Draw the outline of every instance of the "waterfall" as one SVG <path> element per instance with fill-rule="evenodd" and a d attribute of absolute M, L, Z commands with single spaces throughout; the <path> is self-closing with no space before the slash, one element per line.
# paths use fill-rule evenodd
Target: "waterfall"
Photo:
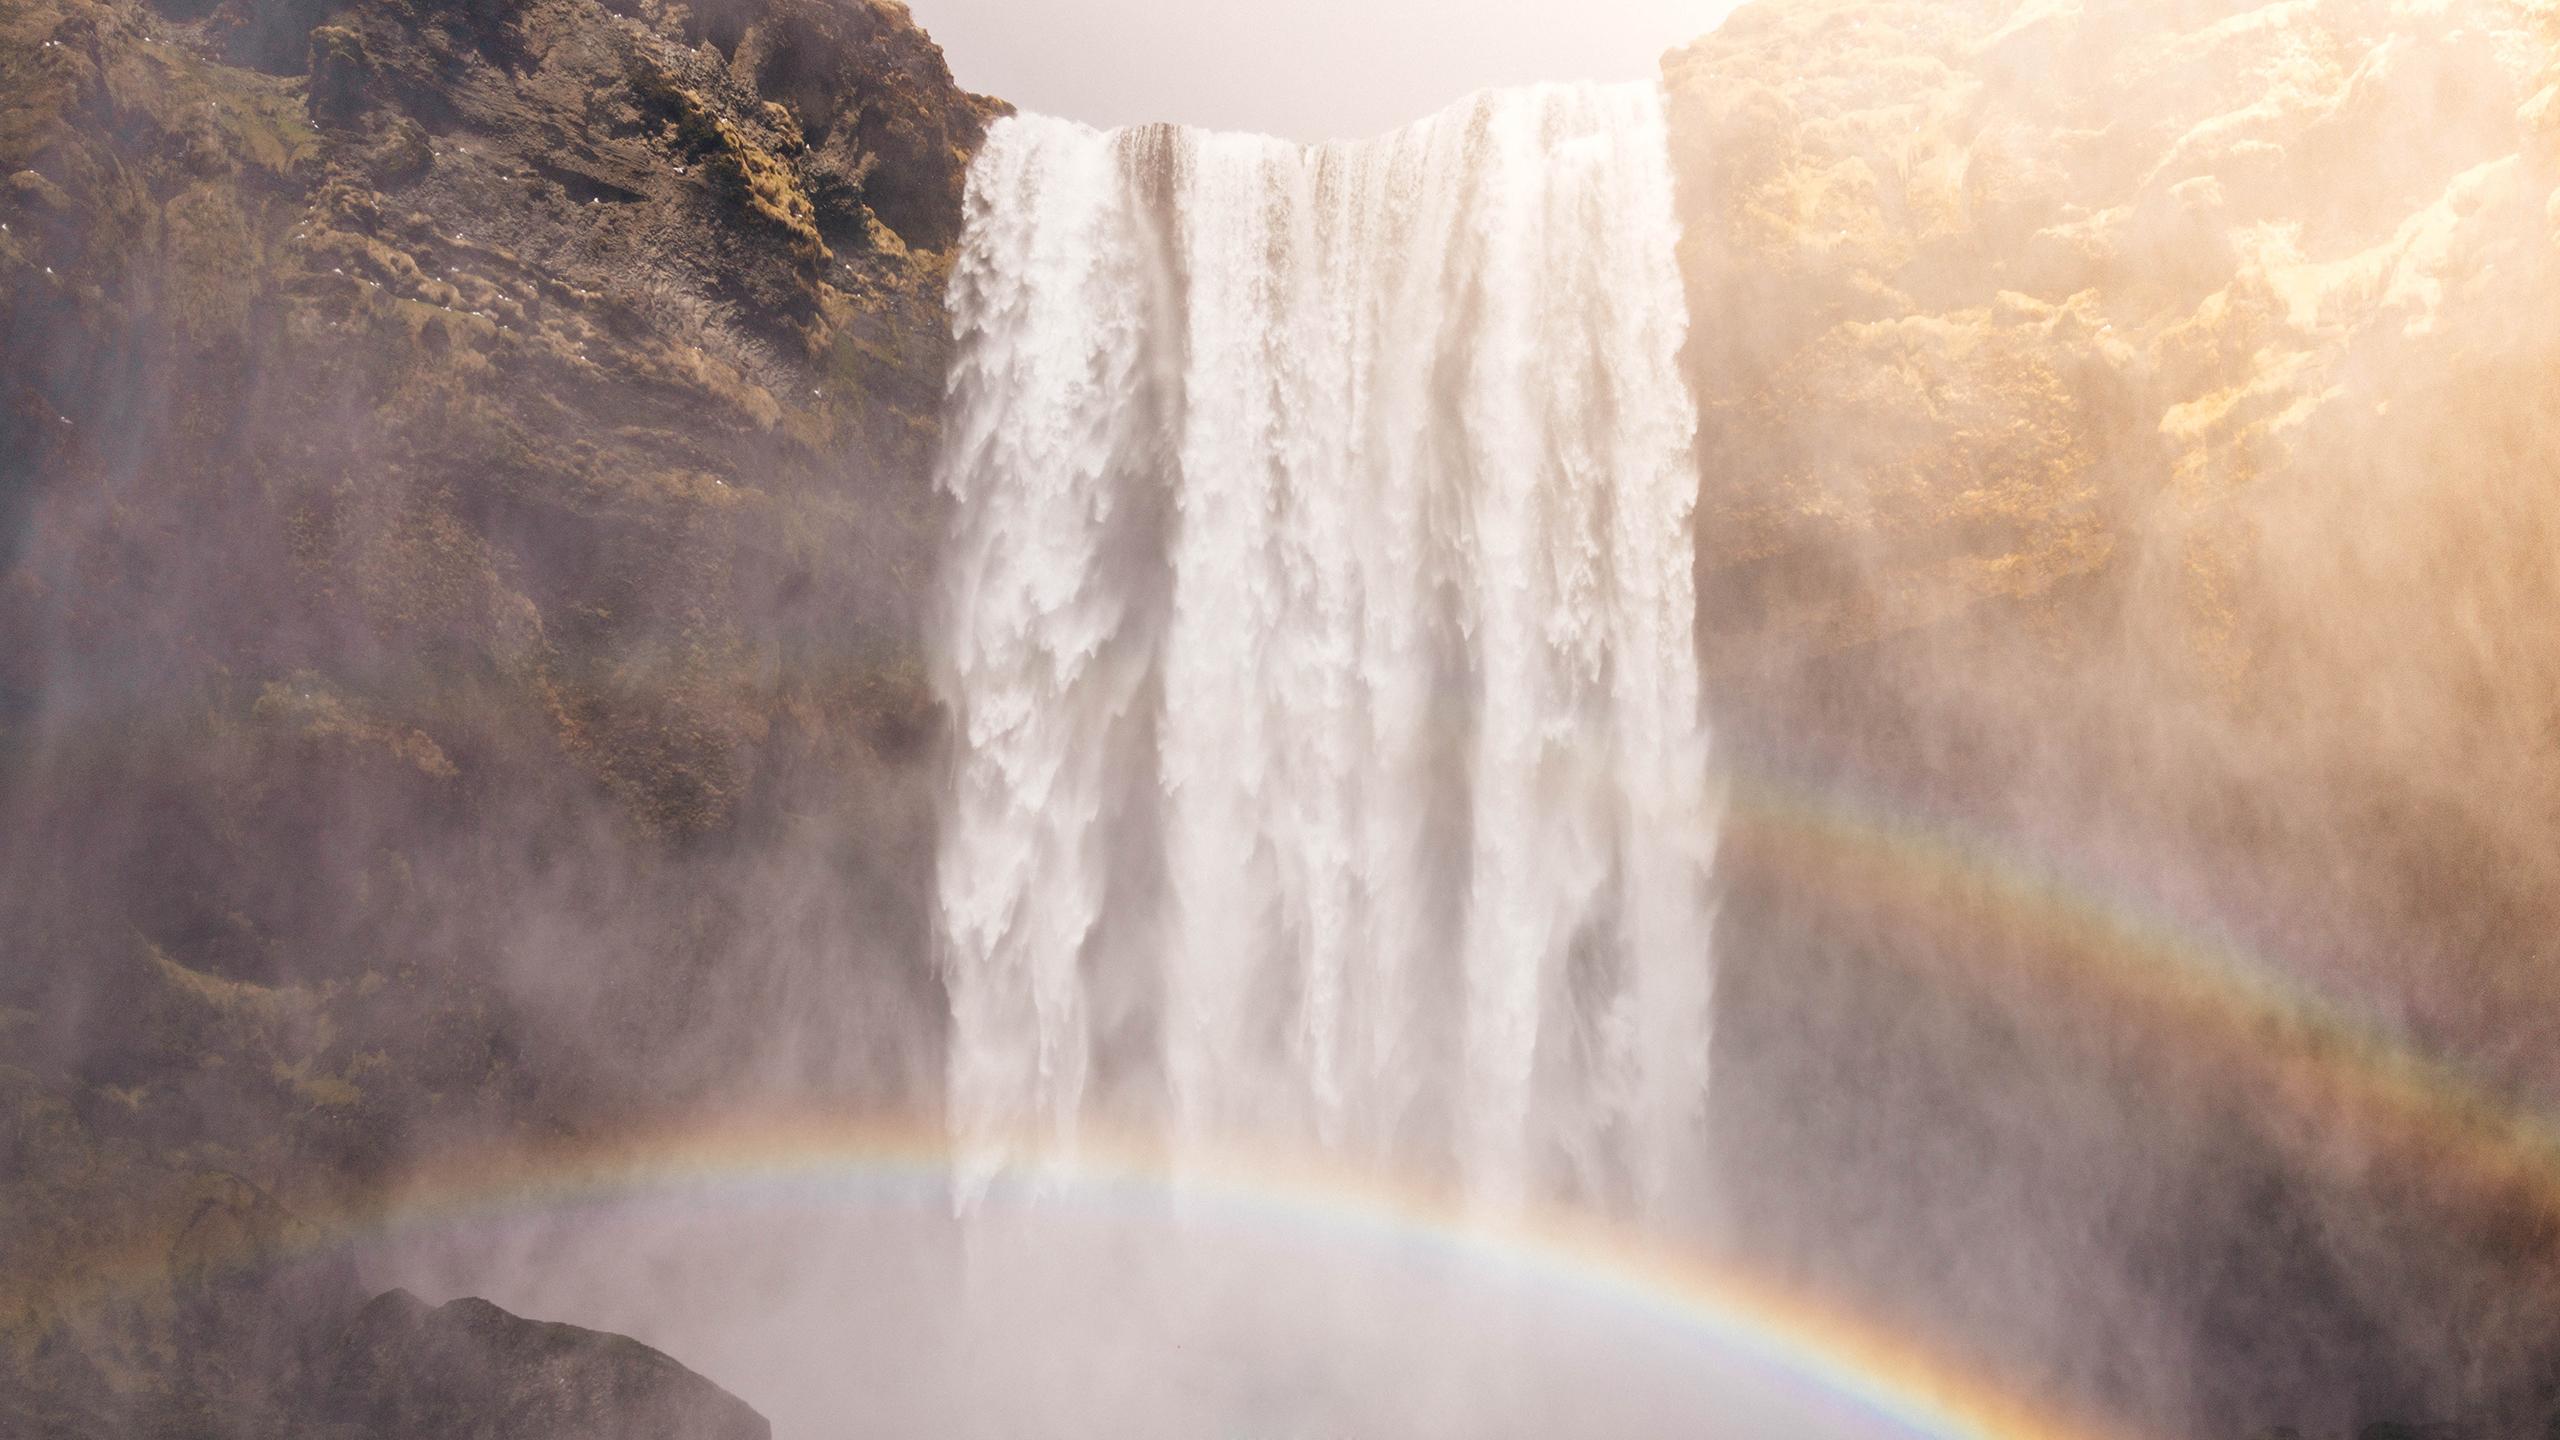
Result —
<path fill-rule="evenodd" d="M 1158 127 L 1109 134 L 1036 116 L 1001 121 L 975 164 L 951 296 L 957 339 L 943 480 L 955 504 L 936 665 L 959 730 L 938 881 L 950 1006 L 949 1117 L 967 1188 L 1074 1143 L 1088 1123 L 1160 1135 L 1174 1153 L 1238 1141 L 1299 1146 L 1450 1179 L 1493 1206 L 1554 1194 L 1650 1210 L 1695 1163 L 1706 1068 L 1714 804 L 1693 635 L 1694 408 L 1677 362 L 1687 329 L 1660 94 L 1650 85 L 1493 93 L 1379 141 L 1316 147 Z"/>

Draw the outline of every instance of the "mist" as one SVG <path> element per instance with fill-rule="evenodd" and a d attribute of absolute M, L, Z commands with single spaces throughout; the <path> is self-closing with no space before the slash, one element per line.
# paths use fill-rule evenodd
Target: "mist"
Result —
<path fill-rule="evenodd" d="M 941 1193 L 861 1199 L 849 1188 L 835 1204 L 816 1199 L 597 1207 L 572 1227 L 537 1223 L 476 1226 L 466 1235 L 426 1236 L 371 1254 L 369 1268 L 427 1294 L 485 1293 L 526 1314 L 571 1314 L 658 1345 L 758 1404 L 781 1435 L 1090 1433 L 1101 1416 L 1115 1433 L 1166 1439 L 1208 1433 L 1533 1437 L 1567 1429 L 1633 1437 L 1798 1435 L 1829 1440 L 1902 1433 L 1901 1425 L 1811 1387 L 1782 1361 L 1711 1342 L 1685 1327 L 1507 1263 L 1459 1260 L 1407 1242 L 1318 1227 L 1300 1230 L 1216 1205 L 1012 1199 L 955 1221 Z"/>
<path fill-rule="evenodd" d="M 2540 1436 L 2560 1415 L 2560 978 L 2560 668 L 2549 656 L 2560 520 L 2560 17 L 2525 1 L 1767 0 L 1752 5 L 1199 7 L 782 0 L 23 2 L 0 26 L 0 1429 L 29 1435 L 891 1435 Z"/>

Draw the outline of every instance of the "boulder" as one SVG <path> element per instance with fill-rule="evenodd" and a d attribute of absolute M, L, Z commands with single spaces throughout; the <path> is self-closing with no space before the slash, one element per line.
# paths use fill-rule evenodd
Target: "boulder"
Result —
<path fill-rule="evenodd" d="M 434 1308 L 404 1290 L 393 1290 L 368 1303 L 345 1333 L 318 1409 L 329 1421 L 353 1427 L 369 1440 L 770 1440 L 769 1424 L 746 1404 L 661 1352 L 622 1336 L 517 1317 L 482 1299 L 459 1299 Z"/>

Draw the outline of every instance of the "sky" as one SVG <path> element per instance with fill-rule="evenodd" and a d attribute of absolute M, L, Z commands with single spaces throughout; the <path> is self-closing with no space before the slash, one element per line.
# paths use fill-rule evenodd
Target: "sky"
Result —
<path fill-rule="evenodd" d="M 1030 109 L 1108 126 L 1159 120 L 1272 133 L 1305 140 L 1365 137 L 1412 121 L 1480 88 L 1545 80 L 1649 78 L 1664 52 L 1713 30 L 1738 0 L 907 0 L 917 19 L 943 44 L 960 84 Z"/>

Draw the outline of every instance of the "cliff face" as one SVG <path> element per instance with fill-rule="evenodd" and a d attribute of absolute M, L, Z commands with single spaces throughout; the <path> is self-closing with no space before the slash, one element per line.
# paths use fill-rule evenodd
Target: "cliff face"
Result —
<path fill-rule="evenodd" d="M 995 107 L 956 90 L 935 46 L 888 0 L 716 0 L 702 4 L 30 0 L 0 10 L 0 865 L 0 1270 L 27 1313 L 0 1315 L 0 1360 L 51 1321 L 41 1301 L 99 1251 L 160 1244 L 222 1170 L 278 1188 L 366 1183 L 417 1135 L 579 1123 L 709 1090 L 897 1098 L 928 1082 L 939 1012 L 926 941 L 934 723 L 918 637 L 939 518 L 930 474 L 948 338 L 940 296 L 969 157 Z"/>
<path fill-rule="evenodd" d="M 2463 1416 L 2520 1435 L 2560 1408 L 2560 1209 L 2547 1185 L 2487 1170 L 2453 1121 L 2377 1114 L 2354 1077 L 2380 1054 L 2439 1067 L 2500 1116 L 2560 1105 L 2553 950 L 2560 927 L 2560 656 L 2546 640 L 2560 589 L 2560 20 L 2526 0 L 1788 0 L 1754 6 L 1671 63 L 1705 462 L 1698 574 L 1720 742 L 1741 773 L 1726 853 L 1715 1124 L 1741 1243 L 1807 1285 L 1840 1289 L 2039 1391 L 2186 1434 Z M 940 297 L 967 158 L 990 114 L 889 1 L 19 0 L 0 11 L 0 1199 L 0 1418 L 30 1433 L 212 1433 L 240 1357 L 206 1349 L 186 1271 L 205 1226 L 273 1227 L 283 1199 L 366 1184 L 418 1137 L 583 1125 L 704 1095 L 905 1098 L 931 1089 L 942 1005 L 926 965 L 935 731 L 918 641 L 938 519 L 929 474 L 947 342 Z M 2325 1002 L 2374 1042 L 2205 993 L 2172 1003 L 2122 978 L 2211 950 Z M 169 1255 L 151 1302 L 101 1318 L 68 1306 L 95 1255 Z M 2020 892 L 2065 892 L 2178 937 L 2161 956 L 2025 914 Z"/>
<path fill-rule="evenodd" d="M 1744 1230 L 1805 1277 L 1862 1290 L 2053 1388 L 2170 1428 L 2465 1418 L 2535 1434 L 2554 1402 L 2550 1186 L 2483 1181 L 2443 1121 L 2389 1120 L 2347 1098 L 2373 1070 L 2415 1062 L 2505 1121 L 2560 1105 L 2553 939 L 2560 916 L 2560 665 L 2546 639 L 2560 593 L 2560 22 L 2547 4 L 1797 0 L 1752 6 L 1671 62 L 1705 440 L 1699 562 L 1707 649 L 1740 791 L 1730 849 L 1719 1111 Z M 2148 959 L 2052 933 L 2056 906 L 2086 906 L 2161 939 Z M 1808 806 L 1868 835 L 1861 853 L 1804 844 Z M 2187 1009 L 2139 998 L 2143 985 L 2202 968 Z M 2249 1000 L 2270 989 L 2318 998 L 2323 1019 Z M 1936 858 L 1926 879 L 1889 850 L 1918 843 Z"/>

